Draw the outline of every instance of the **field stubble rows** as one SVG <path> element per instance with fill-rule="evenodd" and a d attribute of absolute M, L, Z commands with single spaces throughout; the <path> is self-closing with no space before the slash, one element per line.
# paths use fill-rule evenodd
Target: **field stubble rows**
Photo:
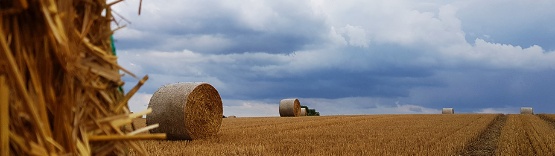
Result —
<path fill-rule="evenodd" d="M 498 144 L 496 155 L 555 155 L 555 125 L 551 123 L 555 122 L 553 115 L 509 115 L 501 133 Z"/>
<path fill-rule="evenodd" d="M 220 131 L 216 136 L 207 139 L 190 141 L 174 141 L 158 140 L 140 141 L 152 155 L 454 155 L 463 153 L 467 150 L 475 150 L 481 148 L 468 148 L 480 139 L 482 133 L 503 115 L 491 114 L 460 114 L 442 115 L 378 115 L 306 117 L 284 118 L 272 117 L 224 119 Z M 552 126 L 546 127 L 547 122 L 534 115 L 526 116 L 508 115 L 506 124 L 499 133 L 500 142 L 512 143 L 518 140 L 509 137 L 513 131 L 526 132 L 531 131 L 530 128 L 520 129 L 518 121 L 525 119 L 527 126 L 533 127 L 534 132 L 520 137 L 518 139 L 529 137 L 535 139 L 531 144 L 533 149 L 539 148 L 543 151 L 553 150 L 547 145 L 554 145 L 547 140 L 542 140 L 541 135 L 555 132 Z M 512 144 L 497 144 L 502 150 L 496 154 L 514 153 Z M 144 119 L 139 119 L 134 121 L 137 127 L 144 127 Z M 532 124 L 527 121 L 538 122 L 540 124 Z M 491 150 L 497 147 L 487 147 Z"/>

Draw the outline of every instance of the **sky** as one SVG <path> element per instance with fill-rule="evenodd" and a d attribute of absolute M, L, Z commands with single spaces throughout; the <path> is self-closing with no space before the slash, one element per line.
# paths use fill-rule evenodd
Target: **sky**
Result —
<path fill-rule="evenodd" d="M 224 115 L 249 116 L 279 116 L 278 108 L 280 99 L 298 98 L 302 104 L 315 109 L 322 115 L 388 114 L 419 114 L 440 113 L 442 108 L 451 107 L 458 113 L 518 113 L 521 107 L 533 107 L 535 113 L 555 113 L 555 35 L 555 1 L 547 0 L 528 1 L 524 0 L 449 0 L 445 1 L 423 0 L 347 0 L 337 1 L 315 0 L 243 0 L 225 1 L 203 0 L 144 0 L 138 16 L 139 0 L 127 0 L 113 6 L 113 11 L 118 14 L 112 28 L 123 27 L 114 33 L 119 64 L 140 77 L 148 75 L 149 79 L 128 103 L 132 111 L 139 111 L 147 108 L 150 97 L 160 86 L 180 82 L 207 82 L 217 89 L 223 101 Z M 135 77 L 124 76 L 125 90 L 130 90 L 138 81 Z"/>

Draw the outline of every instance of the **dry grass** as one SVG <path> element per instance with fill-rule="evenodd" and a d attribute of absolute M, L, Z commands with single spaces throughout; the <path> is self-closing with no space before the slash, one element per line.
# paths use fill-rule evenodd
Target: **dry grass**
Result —
<path fill-rule="evenodd" d="M 555 114 L 539 114 L 540 117 L 542 117 L 550 122 L 551 122 L 555 124 Z"/>
<path fill-rule="evenodd" d="M 149 152 L 154 155 L 452 155 L 464 148 L 465 144 L 480 134 L 497 115 L 464 115 L 457 114 L 448 116 L 440 115 L 378 115 L 356 116 L 329 116 L 294 118 L 281 118 L 271 117 L 224 119 L 219 134 L 210 138 L 191 141 L 141 141 Z M 143 121 L 135 121 L 139 126 Z"/>
<path fill-rule="evenodd" d="M 507 115 L 500 114 L 494 119 L 484 131 L 475 137 L 472 141 L 465 144 L 465 149 L 459 152 L 457 155 L 484 155 L 482 156 L 490 155 L 494 155 L 496 151 L 498 141 L 500 137 L 501 130 L 506 122 Z"/>
<path fill-rule="evenodd" d="M 1 75 L 0 76 L 0 125 L 10 125 L 9 118 L 9 89 L 5 81 L 5 76 Z M 9 140 L 9 126 L 0 126 L 0 155 L 5 156 L 9 155 L 10 153 Z"/>
<path fill-rule="evenodd" d="M 549 124 L 541 119 L 535 115 L 531 115 L 526 114 L 522 115 L 509 115 L 506 124 L 502 131 L 498 145 L 498 150 L 495 155 L 555 155 L 555 126 Z"/>
<path fill-rule="evenodd" d="M 168 139 L 183 139 L 187 140 L 196 139 L 212 136 L 218 132 L 220 128 L 222 120 L 223 112 L 222 102 L 219 94 L 214 87 L 207 83 L 176 83 L 161 87 L 153 94 L 148 107 L 153 109 L 153 113 L 146 116 L 147 124 L 148 125 L 159 123 L 161 127 L 154 129 L 150 132 L 165 133 L 168 135 Z"/>

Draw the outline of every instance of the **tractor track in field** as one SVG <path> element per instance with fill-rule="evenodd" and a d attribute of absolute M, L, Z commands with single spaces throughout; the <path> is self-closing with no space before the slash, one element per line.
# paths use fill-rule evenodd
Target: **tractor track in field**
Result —
<path fill-rule="evenodd" d="M 555 119 L 551 118 L 544 114 L 538 114 L 537 116 L 547 123 L 555 128 Z"/>
<path fill-rule="evenodd" d="M 494 155 L 496 151 L 497 147 L 498 140 L 500 136 L 502 129 L 503 128 L 505 124 L 507 119 L 507 115 L 500 114 L 500 115 L 495 118 L 488 126 L 488 127 L 477 136 L 477 138 L 472 140 L 473 141 L 468 142 L 464 149 L 457 154 L 459 155 Z"/>

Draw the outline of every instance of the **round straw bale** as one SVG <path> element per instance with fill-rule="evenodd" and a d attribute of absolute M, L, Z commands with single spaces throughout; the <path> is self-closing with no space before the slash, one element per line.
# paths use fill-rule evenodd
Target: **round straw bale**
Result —
<path fill-rule="evenodd" d="M 300 116 L 301 112 L 301 110 L 300 103 L 298 99 L 284 99 L 280 101 L 279 110 L 280 116 L 283 117 L 295 117 Z"/>
<path fill-rule="evenodd" d="M 306 108 L 301 108 L 301 111 L 300 116 L 307 116 L 307 112 Z"/>
<path fill-rule="evenodd" d="M 454 109 L 452 108 L 443 108 L 442 110 L 442 114 L 454 114 Z"/>
<path fill-rule="evenodd" d="M 196 83 L 177 83 L 163 86 L 156 91 L 150 100 L 148 107 L 152 108 L 152 113 L 146 116 L 146 121 L 147 125 L 159 123 L 160 127 L 150 130 L 152 133 L 166 133 L 168 139 L 175 140 L 190 140 L 203 138 L 214 135 L 219 131 L 222 122 L 223 110 L 221 98 L 217 90 L 209 84 L 200 82 Z"/>
<path fill-rule="evenodd" d="M 531 107 L 521 107 L 520 112 L 520 114 L 535 114 L 533 112 L 533 108 Z"/>
<path fill-rule="evenodd" d="M 229 116 L 226 118 L 238 118 L 235 116 Z"/>

